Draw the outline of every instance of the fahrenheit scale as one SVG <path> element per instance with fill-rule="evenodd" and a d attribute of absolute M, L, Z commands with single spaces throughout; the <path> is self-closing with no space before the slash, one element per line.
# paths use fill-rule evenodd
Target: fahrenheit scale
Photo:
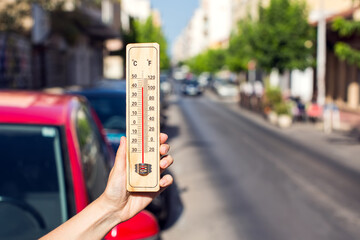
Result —
<path fill-rule="evenodd" d="M 159 86 L 159 44 L 155 43 L 139 43 L 137 44 L 128 44 L 126 50 L 127 54 L 126 65 L 127 72 L 126 76 L 127 110 L 127 126 L 126 130 L 127 140 L 127 190 L 133 192 L 154 192 L 159 190 L 159 181 L 160 175 L 159 162 L 160 158 L 159 149 L 159 110 L 160 101 Z"/>

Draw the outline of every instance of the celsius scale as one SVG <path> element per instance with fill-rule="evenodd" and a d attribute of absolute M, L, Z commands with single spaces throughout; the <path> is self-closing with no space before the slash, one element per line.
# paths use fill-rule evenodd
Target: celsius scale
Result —
<path fill-rule="evenodd" d="M 126 129 L 127 143 L 127 190 L 131 192 L 155 192 L 159 191 L 160 168 L 159 167 L 160 155 L 159 151 L 160 143 L 159 139 L 160 129 L 160 108 L 160 89 L 159 76 L 160 72 L 159 51 L 159 44 L 155 43 L 138 43 L 134 44 L 128 44 L 126 48 L 126 68 L 127 72 L 126 77 L 126 116 L 127 125 Z"/>

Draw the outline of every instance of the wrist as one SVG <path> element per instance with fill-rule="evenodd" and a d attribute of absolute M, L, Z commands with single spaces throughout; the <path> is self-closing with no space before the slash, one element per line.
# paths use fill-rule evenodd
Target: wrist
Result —
<path fill-rule="evenodd" d="M 111 204 L 108 204 L 106 200 L 103 196 L 101 196 L 93 202 L 84 209 L 69 220 L 42 238 L 45 239 L 103 239 L 108 232 L 114 227 L 122 221 L 119 212 L 114 209 Z M 61 238 L 58 236 L 62 236 Z"/>
<path fill-rule="evenodd" d="M 108 219 L 111 220 L 115 221 L 116 223 L 115 225 L 120 223 L 122 221 L 121 216 L 121 214 L 117 206 L 115 206 L 111 200 L 107 198 L 108 197 L 103 194 L 96 200 L 98 206 L 103 212 Z"/>

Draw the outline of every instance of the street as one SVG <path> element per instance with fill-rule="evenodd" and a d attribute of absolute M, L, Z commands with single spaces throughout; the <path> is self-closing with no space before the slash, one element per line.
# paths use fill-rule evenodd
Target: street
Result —
<path fill-rule="evenodd" d="M 280 129 L 272 128 L 244 113 L 236 103 L 228 103 L 220 101 L 208 94 L 198 97 L 184 97 L 179 94 L 171 97 L 171 103 L 166 113 L 168 117 L 167 125 L 163 131 L 169 134 L 172 154 L 176 161 L 172 169 L 181 192 L 185 210 L 176 225 L 162 234 L 163 239 L 270 239 L 278 240 L 299 239 L 358 239 L 360 235 L 360 176 L 356 170 L 341 163 L 343 157 L 345 162 L 359 159 L 359 155 L 353 155 L 343 152 L 339 143 L 332 143 L 334 147 L 326 148 L 314 139 L 309 139 L 303 144 L 290 136 L 291 132 L 283 134 Z M 349 145 L 346 152 L 358 153 L 358 145 Z"/>
<path fill-rule="evenodd" d="M 111 240 L 157 239 L 168 240 L 349 240 L 360 239 L 360 56 L 360 1 L 303 0 L 203 0 L 199 1 L 121 0 L 57 0 L 47 1 L 1 0 L 0 5 L 0 161 L 0 239 L 35 239 L 92 238 Z M 167 133 L 170 151 L 159 132 Z"/>

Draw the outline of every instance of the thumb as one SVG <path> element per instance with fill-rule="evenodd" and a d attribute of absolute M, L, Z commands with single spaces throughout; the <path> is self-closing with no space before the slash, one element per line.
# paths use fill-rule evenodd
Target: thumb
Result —
<path fill-rule="evenodd" d="M 119 169 L 120 170 L 125 170 L 126 162 L 126 137 L 121 137 L 120 144 L 120 145 L 117 151 L 115 161 L 115 167 Z"/>

